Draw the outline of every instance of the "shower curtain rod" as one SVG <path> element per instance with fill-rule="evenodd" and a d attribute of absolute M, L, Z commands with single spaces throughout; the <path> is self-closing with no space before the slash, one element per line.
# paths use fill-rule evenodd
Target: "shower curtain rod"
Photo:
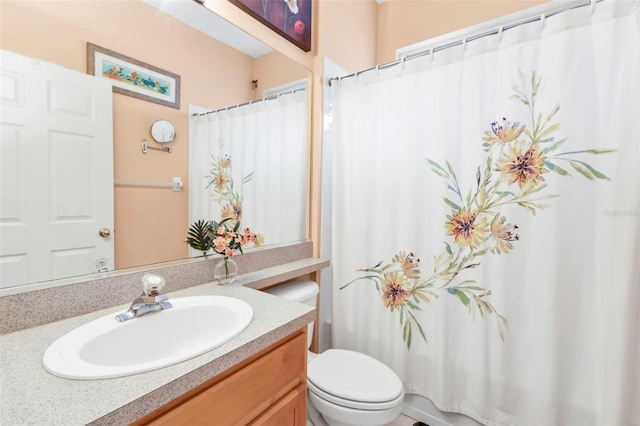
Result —
<path fill-rule="evenodd" d="M 401 64 L 408 60 L 419 58 L 440 51 L 488 36 L 495 35 L 507 30 L 526 24 L 542 20 L 557 14 L 586 6 L 592 6 L 605 0 L 578 0 L 568 4 L 558 5 L 558 7 L 552 7 L 554 4 L 541 6 L 549 9 L 548 11 L 535 13 L 505 25 L 499 25 L 492 29 L 476 33 L 470 32 L 468 36 L 464 36 L 457 38 L 453 41 L 448 41 L 425 50 L 415 53 L 406 55 L 399 59 L 347 75 L 339 77 L 333 77 L 328 80 L 330 85 L 334 82 L 347 78 L 356 77 L 360 74 L 370 71 L 392 67 L 396 65 Z"/>
<path fill-rule="evenodd" d="M 305 91 L 307 88 L 297 88 L 292 90 L 265 97 L 261 99 L 257 100 L 253 100 L 244 103 L 215 110 L 200 113 L 196 113 L 192 114 L 192 117 L 200 116 L 204 116 L 210 114 L 229 110 L 230 109 L 238 108 L 244 106 L 266 101 L 276 99 L 283 95 L 293 94 L 299 91 Z"/>

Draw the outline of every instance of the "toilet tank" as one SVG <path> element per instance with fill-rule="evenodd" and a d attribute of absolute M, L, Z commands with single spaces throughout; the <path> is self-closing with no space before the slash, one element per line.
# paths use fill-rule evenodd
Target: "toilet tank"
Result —
<path fill-rule="evenodd" d="M 308 280 L 295 280 L 264 290 L 266 292 L 288 300 L 309 305 L 317 308 L 317 296 L 319 291 L 319 287 L 315 282 Z M 308 327 L 308 349 L 311 345 L 313 336 L 314 322 L 311 322 Z"/>

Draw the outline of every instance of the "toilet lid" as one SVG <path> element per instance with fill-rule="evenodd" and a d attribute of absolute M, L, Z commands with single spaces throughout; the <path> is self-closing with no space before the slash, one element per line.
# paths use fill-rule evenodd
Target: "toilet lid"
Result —
<path fill-rule="evenodd" d="M 337 349 L 329 349 L 318 356 L 308 364 L 308 369 L 307 373 L 310 389 L 316 388 L 323 394 L 327 394 L 339 399 L 357 402 L 377 404 L 394 401 L 403 396 L 403 388 L 401 380 L 388 366 L 367 355 L 353 351 Z M 331 401 L 344 405 L 353 405 L 340 401 Z"/>

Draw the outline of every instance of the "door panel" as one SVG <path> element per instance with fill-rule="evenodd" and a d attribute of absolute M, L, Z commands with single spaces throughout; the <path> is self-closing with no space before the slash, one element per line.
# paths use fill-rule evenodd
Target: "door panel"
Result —
<path fill-rule="evenodd" d="M 93 273 L 97 259 L 107 258 L 109 268 L 113 269 L 114 248 L 113 237 L 103 238 L 98 233 L 101 228 L 113 229 L 113 161 L 112 90 L 108 81 L 2 50 L 0 107 L 2 187 L 0 215 L 0 287 L 4 288 L 27 283 Z"/>

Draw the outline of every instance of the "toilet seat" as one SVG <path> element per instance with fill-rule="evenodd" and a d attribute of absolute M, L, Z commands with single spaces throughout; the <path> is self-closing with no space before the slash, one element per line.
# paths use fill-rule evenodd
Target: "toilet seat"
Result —
<path fill-rule="evenodd" d="M 316 357 L 308 364 L 307 375 L 309 391 L 326 401 L 345 407 L 362 410 L 384 410 L 398 406 L 404 397 L 402 383 L 396 374 L 387 366 L 374 358 L 358 352 L 338 349 L 329 349 Z"/>

